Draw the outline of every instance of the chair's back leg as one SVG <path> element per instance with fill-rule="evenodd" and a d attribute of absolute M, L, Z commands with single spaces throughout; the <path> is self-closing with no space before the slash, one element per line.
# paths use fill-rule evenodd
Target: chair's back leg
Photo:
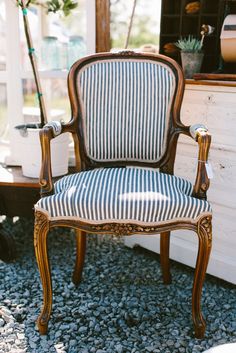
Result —
<path fill-rule="evenodd" d="M 164 232 L 160 234 L 160 259 L 162 271 L 163 280 L 164 284 L 170 284 L 171 282 L 170 264 L 169 257 L 170 236 L 170 232 Z"/>
<path fill-rule="evenodd" d="M 48 322 L 50 317 L 52 306 L 52 288 L 50 268 L 48 259 L 47 242 L 47 236 L 49 229 L 49 222 L 46 215 L 36 210 L 35 215 L 34 240 L 35 252 L 42 283 L 43 291 L 43 306 L 40 314 L 38 318 L 37 323 L 40 334 L 46 334 L 47 332 Z"/>
<path fill-rule="evenodd" d="M 208 263 L 211 250 L 212 238 L 212 229 L 211 216 L 207 216 L 199 220 L 198 225 L 198 230 L 197 232 L 199 240 L 199 245 L 196 266 L 195 270 L 193 287 L 192 298 L 192 313 L 195 332 L 195 336 L 198 338 L 203 338 L 205 331 L 206 325 L 205 321 L 201 312 L 201 297 L 203 284 Z"/>
<path fill-rule="evenodd" d="M 78 230 L 76 230 L 76 260 L 73 275 L 72 279 L 74 284 L 77 285 L 81 282 L 84 263 L 86 251 L 86 233 L 82 231 Z"/>

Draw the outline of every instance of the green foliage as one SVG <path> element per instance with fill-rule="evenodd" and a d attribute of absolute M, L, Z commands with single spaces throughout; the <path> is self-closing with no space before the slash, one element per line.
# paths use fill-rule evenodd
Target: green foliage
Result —
<path fill-rule="evenodd" d="M 40 126 L 43 127 L 47 122 L 47 113 L 45 107 L 44 97 L 42 91 L 38 68 L 36 59 L 34 54 L 34 47 L 30 28 L 29 23 L 27 20 L 27 8 L 32 4 L 39 6 L 41 6 L 47 10 L 47 12 L 52 12 L 54 13 L 58 11 L 62 11 L 65 16 L 69 15 L 72 10 L 77 7 L 78 3 L 76 2 L 79 0 L 16 0 L 16 4 L 21 7 L 23 16 L 24 28 L 27 45 L 30 61 L 32 67 L 33 75 L 37 89 L 37 94 L 39 102 L 40 114 Z"/>
<path fill-rule="evenodd" d="M 77 1 L 73 0 L 51 0 L 46 2 L 48 12 L 52 12 L 54 13 L 61 10 L 65 16 L 68 16 L 72 10 L 76 8 L 78 5 Z"/>
<path fill-rule="evenodd" d="M 29 7 L 31 3 L 32 4 L 41 6 L 46 9 L 48 13 L 51 12 L 55 13 L 61 10 L 64 15 L 64 16 L 68 16 L 74 8 L 75 9 L 78 5 L 78 1 L 76 0 L 28 0 L 27 2 L 23 0 L 19 0 L 18 1 L 18 5 L 22 7 L 23 7 L 23 1 L 24 1 L 25 5 L 25 7 Z"/>
<path fill-rule="evenodd" d="M 202 51 L 202 41 L 190 35 L 186 38 L 182 38 L 178 40 L 179 41 L 175 43 L 176 47 L 178 47 L 181 51 L 186 52 L 193 52 L 197 53 Z"/>
<path fill-rule="evenodd" d="M 144 44 L 151 44 L 158 45 L 159 37 L 154 33 L 150 32 L 148 25 L 150 25 L 150 18 L 147 16 L 138 17 L 134 18 L 133 29 L 131 32 L 129 43 L 129 48 L 138 48 Z M 127 34 L 127 21 L 117 22 L 116 23 L 114 18 L 111 24 L 111 31 L 114 35 L 112 39 L 112 48 L 123 48 Z M 155 25 L 153 23 L 153 28 Z"/>
<path fill-rule="evenodd" d="M 159 39 L 159 9 L 161 6 L 161 0 L 141 0 L 143 1 L 138 0 L 134 14 L 132 27 L 130 35 L 128 47 L 131 49 L 134 48 L 138 48 L 146 44 L 152 44 L 158 47 Z M 111 43 L 111 47 L 120 49 L 124 47 L 127 37 L 128 30 L 133 4 L 133 0 L 110 0 L 110 21 Z"/>

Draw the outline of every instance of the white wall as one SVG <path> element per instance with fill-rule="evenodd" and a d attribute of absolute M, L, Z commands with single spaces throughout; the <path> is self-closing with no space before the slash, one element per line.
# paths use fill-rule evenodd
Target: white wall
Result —
<path fill-rule="evenodd" d="M 187 85 L 182 108 L 182 121 L 187 125 L 198 123 L 203 123 L 208 126 L 209 130 L 212 135 L 212 142 L 210 158 L 214 173 L 208 193 L 208 199 L 211 203 L 213 208 L 213 247 L 207 272 L 215 276 L 236 284 L 236 167 L 236 87 Z M 197 253 L 197 237 L 193 232 L 187 231 L 177 231 L 172 233 L 171 240 L 170 257 L 175 260 L 194 267 Z M 197 158 L 197 144 L 189 138 L 185 136 L 181 136 L 178 146 L 175 172 L 177 176 L 187 177 L 194 183 Z M 133 246 L 138 244 L 146 248 L 159 253 L 159 236 L 134 236 L 126 238 L 125 242 L 127 246 Z"/>

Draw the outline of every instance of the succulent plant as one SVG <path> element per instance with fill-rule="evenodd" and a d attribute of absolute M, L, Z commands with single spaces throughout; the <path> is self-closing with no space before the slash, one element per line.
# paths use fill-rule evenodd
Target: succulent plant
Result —
<path fill-rule="evenodd" d="M 179 39 L 175 44 L 181 51 L 185 52 L 198 53 L 202 51 L 203 41 L 193 37 L 194 36 L 189 35 L 188 37 Z"/>

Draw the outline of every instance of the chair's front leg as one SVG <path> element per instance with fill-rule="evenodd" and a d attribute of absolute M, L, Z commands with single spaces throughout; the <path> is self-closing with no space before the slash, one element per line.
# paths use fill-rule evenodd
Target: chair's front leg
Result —
<path fill-rule="evenodd" d="M 162 272 L 163 280 L 164 284 L 170 284 L 171 282 L 170 264 L 169 257 L 170 236 L 170 232 L 164 232 L 160 234 L 160 259 Z"/>
<path fill-rule="evenodd" d="M 76 261 L 75 265 L 72 279 L 74 284 L 77 285 L 79 284 L 82 278 L 82 273 L 84 264 L 86 249 L 86 233 L 82 231 L 78 230 L 76 230 Z"/>
<path fill-rule="evenodd" d="M 199 240 L 199 245 L 194 279 L 192 297 L 192 313 L 195 332 L 196 338 L 203 338 L 204 336 L 206 325 L 205 321 L 201 312 L 201 297 L 203 284 L 208 263 L 211 250 L 212 238 L 212 229 L 211 216 L 207 216 L 200 219 L 198 223 L 198 230 L 197 232 Z"/>
<path fill-rule="evenodd" d="M 49 222 L 47 216 L 43 213 L 39 211 L 35 211 L 35 216 L 34 239 L 35 252 L 42 283 L 43 289 L 43 306 L 40 314 L 38 318 L 37 323 L 40 334 L 46 334 L 47 332 L 48 322 L 50 317 L 52 306 L 52 289 L 50 269 L 49 265 L 47 247 L 47 236 L 49 229 Z"/>

